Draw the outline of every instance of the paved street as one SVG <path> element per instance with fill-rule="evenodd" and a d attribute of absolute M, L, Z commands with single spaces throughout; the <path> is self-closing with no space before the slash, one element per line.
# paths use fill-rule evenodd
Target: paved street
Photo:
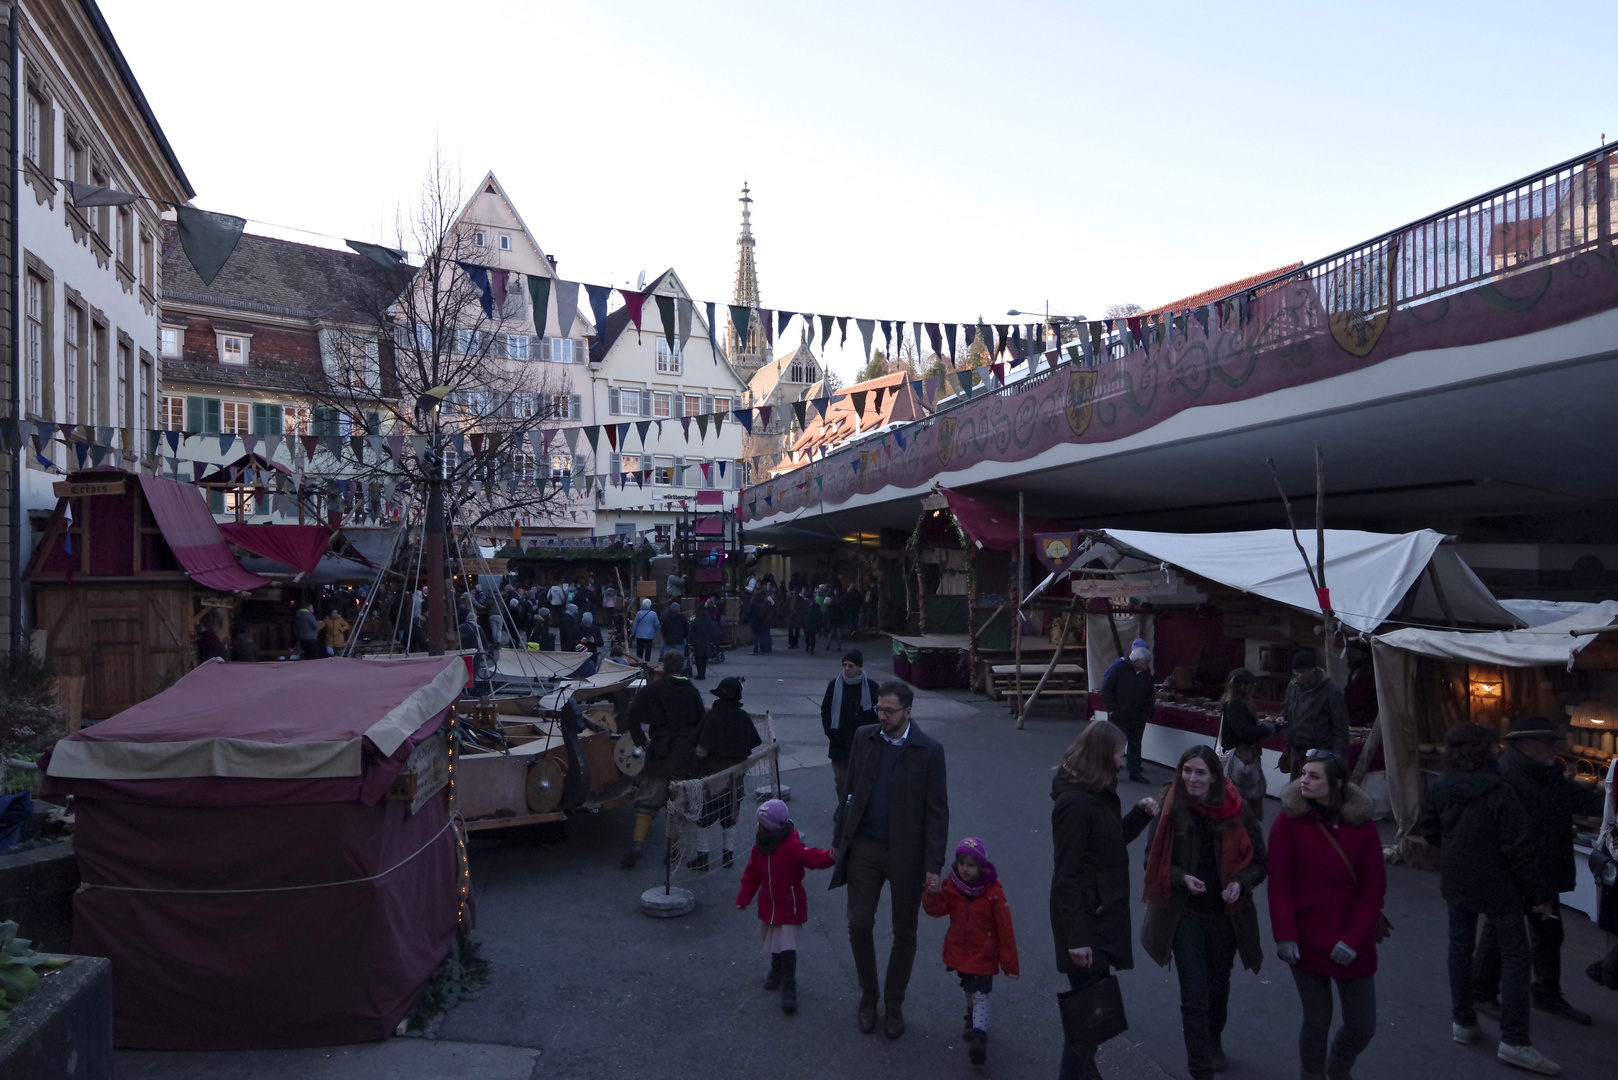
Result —
<path fill-rule="evenodd" d="M 659 922 L 639 914 L 637 897 L 659 879 L 655 858 L 628 873 L 616 865 L 633 818 L 629 807 L 572 822 L 565 842 L 480 840 L 472 846 L 480 932 L 493 979 L 479 997 L 448 1014 L 434 1040 L 396 1039 L 378 1046 L 251 1054 L 122 1053 L 118 1073 L 125 1078 L 258 1077 L 556 1077 L 571 1080 L 645 1076 L 736 1078 L 1054 1077 L 1061 1038 L 1052 995 L 1066 984 L 1054 971 L 1046 904 L 1050 870 L 1049 797 L 1050 769 L 1079 727 L 1054 706 L 1017 732 L 1000 704 L 954 692 L 918 694 L 914 716 L 948 748 L 952 836 L 981 835 L 1000 871 L 1016 920 L 1024 977 L 995 980 L 988 1066 L 974 1071 L 959 1040 L 962 995 L 940 961 L 944 922 L 923 918 L 918 960 L 907 1004 L 908 1033 L 897 1042 L 859 1034 L 852 1017 L 858 996 L 843 923 L 844 894 L 825 892 L 829 871 L 810 874 L 810 921 L 800 955 L 800 1012 L 788 1019 L 758 984 L 768 962 L 758 946 L 756 913 L 733 910 L 740 869 L 681 876 L 700 901 L 694 914 Z M 1381 954 L 1378 1031 L 1358 1075 L 1395 1078 L 1521 1075 L 1494 1061 L 1493 1044 L 1465 1049 L 1449 1040 L 1443 913 L 1436 875 L 1392 867 L 1387 910 L 1396 932 Z M 818 724 L 818 700 L 838 658 L 780 650 L 766 659 L 735 653 L 709 676 L 745 675 L 747 707 L 772 712 L 777 722 L 795 821 L 811 845 L 829 843 L 833 791 Z M 1298 1074 L 1295 1043 L 1298 1008 L 1290 978 L 1272 956 L 1258 977 L 1237 968 L 1226 1044 L 1232 1080 L 1289 1080 Z M 1534 1013 L 1534 1041 L 1572 1076 L 1610 1076 L 1618 996 L 1586 981 L 1581 968 L 1601 951 L 1603 939 L 1586 917 L 1569 911 L 1565 983 L 1569 998 L 1598 1017 L 1592 1029 Z M 1122 977 L 1132 1030 L 1102 1051 L 1102 1074 L 1120 1078 L 1185 1077 L 1175 974 L 1147 964 Z M 866 639 L 869 673 L 887 677 L 886 642 Z M 1125 784 L 1126 801 L 1148 793 L 1148 788 Z"/>

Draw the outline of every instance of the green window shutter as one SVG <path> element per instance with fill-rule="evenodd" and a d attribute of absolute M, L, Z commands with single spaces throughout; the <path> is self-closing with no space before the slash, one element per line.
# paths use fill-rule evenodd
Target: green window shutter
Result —
<path fill-rule="evenodd" d="M 381 415 L 379 411 L 367 411 L 365 414 L 365 428 L 367 434 L 375 435 L 381 433 Z"/>
<path fill-rule="evenodd" d="M 253 407 L 253 434 L 258 435 L 279 435 L 283 433 L 282 426 L 283 408 L 279 404 L 255 403 Z"/>
<path fill-rule="evenodd" d="M 216 514 L 220 514 L 224 513 L 224 493 L 218 489 L 208 489 L 207 495 L 210 512 Z"/>
<path fill-rule="evenodd" d="M 205 426 L 205 399 L 197 396 L 188 396 L 186 400 L 186 417 L 185 424 L 186 430 L 193 432 L 203 431 Z"/>
<path fill-rule="evenodd" d="M 337 411 L 334 407 L 326 406 L 317 406 L 313 409 L 312 416 L 313 435 L 322 436 L 332 436 L 338 434 L 337 427 Z"/>
<path fill-rule="evenodd" d="M 222 400 L 217 398 L 201 398 L 204 407 L 203 424 L 200 430 L 205 433 L 218 434 L 222 432 Z"/>

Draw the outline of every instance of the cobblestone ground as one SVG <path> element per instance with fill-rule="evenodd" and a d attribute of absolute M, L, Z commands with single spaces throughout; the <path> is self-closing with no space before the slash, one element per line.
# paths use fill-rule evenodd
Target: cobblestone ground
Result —
<path fill-rule="evenodd" d="M 914 719 L 946 745 L 953 837 L 982 836 L 1005 884 L 1018 932 L 1023 978 L 995 980 L 987 1066 L 969 1066 L 960 1037 L 963 996 L 941 961 L 944 923 L 923 917 L 917 963 L 905 1008 L 910 1030 L 898 1042 L 860 1034 L 853 1020 L 858 993 L 844 927 L 844 893 L 826 891 L 829 871 L 809 875 L 810 918 L 799 952 L 799 1014 L 787 1018 L 759 984 L 768 962 L 758 945 L 756 912 L 733 909 L 745 850 L 734 869 L 678 877 L 699 899 L 696 911 L 683 919 L 653 920 L 639 914 L 638 895 L 662 879 L 655 857 L 626 872 L 617 865 L 633 821 L 630 807 L 574 820 L 560 843 L 537 837 L 475 841 L 472 855 L 482 949 L 493 965 L 489 988 L 445 1017 L 434 1040 L 396 1039 L 376 1046 L 242 1054 L 120 1053 L 121 1078 L 261 1077 L 564 1078 L 658 1077 L 743 1078 L 1055 1077 L 1061 1037 L 1053 997 L 1066 983 L 1055 971 L 1047 908 L 1050 867 L 1049 788 L 1053 765 L 1080 726 L 1057 706 L 1040 711 L 1018 732 L 1001 704 L 960 692 L 917 694 Z M 1435 875 L 1392 866 L 1387 911 L 1397 930 L 1380 955 L 1378 1033 L 1356 1071 L 1362 1078 L 1470 1077 L 1516 1073 L 1494 1059 L 1492 1038 L 1472 1048 L 1450 1040 L 1443 909 Z M 745 705 L 775 718 L 795 822 L 811 845 L 828 845 L 835 797 L 818 719 L 819 700 L 839 658 L 787 650 L 782 632 L 775 654 L 760 658 L 737 652 L 709 673 L 708 687 L 725 675 L 746 676 Z M 1269 956 L 1260 975 L 1236 969 L 1225 1043 L 1231 1080 L 1288 1080 L 1297 1076 L 1295 991 L 1281 964 Z M 1568 910 L 1564 984 L 1569 998 L 1597 1017 L 1589 1029 L 1535 1012 L 1533 1041 L 1571 1076 L 1609 1076 L 1618 1023 L 1618 995 L 1586 981 L 1582 969 L 1607 943 L 1588 918 Z M 1121 976 L 1132 1029 L 1101 1052 L 1102 1075 L 1123 1080 L 1186 1076 L 1175 974 L 1141 957 L 1142 967 Z M 873 677 L 889 676 L 887 641 L 861 639 Z M 1126 803 L 1156 789 L 1124 784 Z M 1133 854 L 1138 889 L 1142 839 Z M 879 950 L 885 949 L 883 910 L 878 923 Z M 1155 786 L 1169 772 L 1149 766 Z M 659 822 L 648 851 L 663 840 Z"/>

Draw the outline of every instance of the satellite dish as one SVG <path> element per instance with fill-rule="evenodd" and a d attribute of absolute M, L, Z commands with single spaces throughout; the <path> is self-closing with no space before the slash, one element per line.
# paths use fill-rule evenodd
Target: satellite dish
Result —
<path fill-rule="evenodd" d="M 645 281 L 646 275 L 643 269 L 638 276 L 636 287 L 637 292 L 645 289 Z"/>

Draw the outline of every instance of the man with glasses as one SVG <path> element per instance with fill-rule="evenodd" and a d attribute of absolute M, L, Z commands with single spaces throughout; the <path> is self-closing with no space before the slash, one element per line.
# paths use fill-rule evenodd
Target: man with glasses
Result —
<path fill-rule="evenodd" d="M 1305 648 L 1295 654 L 1292 665 L 1294 679 L 1288 685 L 1282 711 L 1290 770 L 1293 779 L 1298 778 L 1310 750 L 1322 749 L 1331 751 L 1346 764 L 1349 741 L 1349 720 L 1345 701 L 1341 691 L 1317 665 L 1314 650 Z"/>
<path fill-rule="evenodd" d="M 938 889 L 949 831 L 944 751 L 942 745 L 921 731 L 910 719 L 913 691 L 903 682 L 889 681 L 877 688 L 876 724 L 858 728 L 851 743 L 845 791 L 832 844 L 838 856 L 830 888 L 848 886 L 848 930 L 862 995 L 856 1016 L 861 1031 L 868 1034 L 876 1028 L 878 995 L 885 997 L 884 1032 L 892 1040 L 905 1032 L 902 1006 L 916 951 L 917 925 L 922 892 Z M 884 882 L 890 886 L 893 935 L 885 982 L 879 986 L 874 935 L 875 918 Z"/>

